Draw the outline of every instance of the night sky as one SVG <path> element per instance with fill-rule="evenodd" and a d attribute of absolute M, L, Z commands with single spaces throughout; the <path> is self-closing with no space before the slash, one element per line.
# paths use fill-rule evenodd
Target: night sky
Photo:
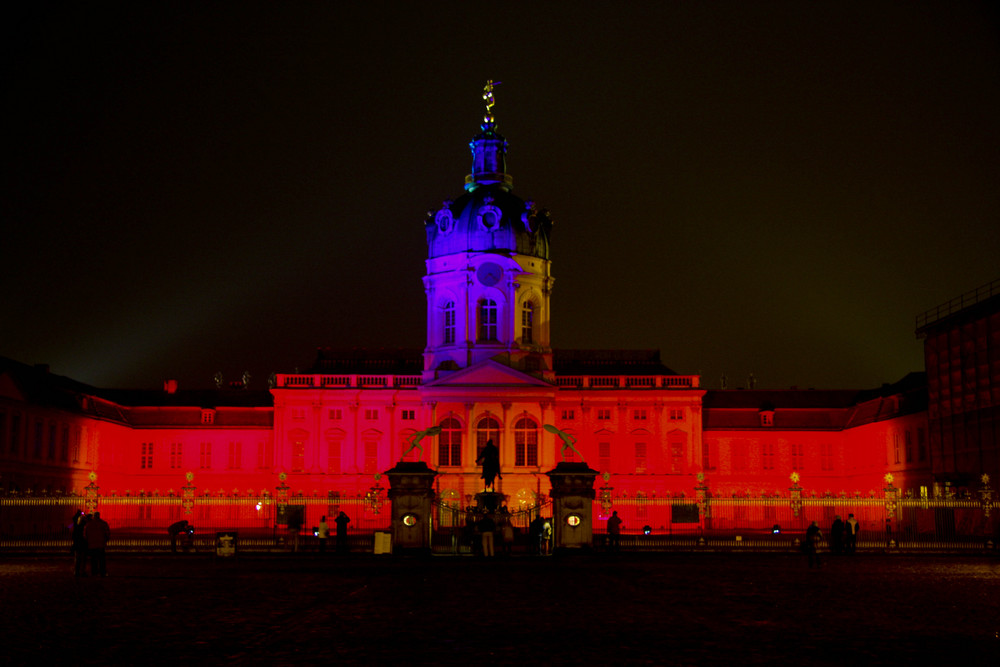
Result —
<path fill-rule="evenodd" d="M 468 145 L 483 115 L 482 86 L 497 79 L 495 115 L 510 145 L 507 161 L 516 194 L 552 211 L 553 345 L 558 348 L 660 348 L 664 362 L 679 373 L 702 373 L 704 387 L 717 388 L 724 372 L 734 387 L 754 373 L 760 387 L 872 388 L 923 368 L 921 342 L 914 336 L 914 316 L 1000 276 L 1000 27 L 988 3 L 543 3 L 322 3 L 240 3 L 193 7 L 194 3 L 69 4 L 29 9 L 3 20 L 4 161 L 0 353 L 97 386 L 154 388 L 173 377 L 185 388 L 208 387 L 216 370 L 233 380 L 249 369 L 252 388 L 264 388 L 268 374 L 308 368 L 318 347 L 424 347 L 424 214 L 459 196 L 471 163 Z"/>

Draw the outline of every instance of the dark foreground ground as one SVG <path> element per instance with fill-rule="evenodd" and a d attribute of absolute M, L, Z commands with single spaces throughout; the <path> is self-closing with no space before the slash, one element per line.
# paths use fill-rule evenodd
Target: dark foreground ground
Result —
<path fill-rule="evenodd" d="M 667 554 L 496 559 L 440 558 L 411 559 L 388 556 L 261 556 L 217 561 L 207 556 L 139 556 L 109 554 L 109 578 L 73 578 L 69 558 L 0 557 L 0 600 L 5 618 L 0 630 L 0 663 L 65 665 L 234 664 L 716 664 L 883 664 L 1000 665 L 1000 560 L 993 558 L 881 555 L 828 558 L 820 570 L 808 570 L 803 557 L 787 554 Z"/>

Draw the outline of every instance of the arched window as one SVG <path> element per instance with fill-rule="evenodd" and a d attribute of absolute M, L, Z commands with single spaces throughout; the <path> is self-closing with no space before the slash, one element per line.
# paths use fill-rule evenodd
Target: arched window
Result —
<path fill-rule="evenodd" d="M 443 420 L 440 425 L 442 430 L 439 436 L 438 461 L 439 466 L 461 466 L 461 444 L 462 430 L 461 423 L 452 416 Z"/>
<path fill-rule="evenodd" d="M 492 417 L 485 417 L 478 422 L 477 429 L 477 461 L 482 454 L 488 440 L 492 439 L 494 444 L 498 449 L 501 447 L 500 438 L 500 424 L 498 420 Z"/>
<path fill-rule="evenodd" d="M 448 345 L 455 343 L 455 302 L 450 300 L 443 305 L 443 344 Z"/>
<path fill-rule="evenodd" d="M 527 300 L 522 306 L 521 313 L 521 340 L 522 344 L 529 344 L 533 343 L 534 304 Z"/>
<path fill-rule="evenodd" d="M 478 314 L 478 340 L 483 342 L 488 341 L 494 341 L 498 340 L 498 332 L 497 328 L 498 310 L 497 303 L 491 299 L 483 299 L 479 301 Z"/>
<path fill-rule="evenodd" d="M 538 428 L 536 423 L 532 419 L 525 417 L 517 421 L 515 425 L 515 466 L 538 466 Z"/>

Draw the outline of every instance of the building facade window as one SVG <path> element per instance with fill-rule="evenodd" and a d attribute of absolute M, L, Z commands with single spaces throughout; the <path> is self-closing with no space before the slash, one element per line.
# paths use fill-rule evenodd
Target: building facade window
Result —
<path fill-rule="evenodd" d="M 405 421 L 411 421 L 415 420 L 415 410 L 402 410 L 401 415 L 401 419 Z"/>
<path fill-rule="evenodd" d="M 273 442 L 266 440 L 260 442 L 258 446 L 257 457 L 257 467 L 260 469 L 269 469 L 273 468 L 274 453 Z"/>
<path fill-rule="evenodd" d="M 534 305 L 529 301 L 523 304 L 521 312 L 521 332 L 522 344 L 529 344 L 533 343 L 533 332 L 534 310 Z"/>
<path fill-rule="evenodd" d="M 498 308 L 496 302 L 491 299 L 484 299 L 479 302 L 478 313 L 478 331 L 477 340 L 483 342 L 490 342 L 498 340 Z"/>
<path fill-rule="evenodd" d="M 538 465 L 538 428 L 536 423 L 528 417 L 523 417 L 515 423 L 515 466 L 522 466 L 533 467 Z"/>
<path fill-rule="evenodd" d="M 672 437 L 669 442 L 670 460 L 670 472 L 674 474 L 682 474 L 686 472 L 686 444 L 684 440 L 676 437 Z"/>
<path fill-rule="evenodd" d="M 241 469 L 242 465 L 242 443 L 234 441 L 228 443 L 228 469 L 233 470 Z"/>
<path fill-rule="evenodd" d="M 56 459 L 56 452 L 57 428 L 55 423 L 50 422 L 48 430 L 48 441 L 47 456 L 48 460 L 53 461 Z"/>
<path fill-rule="evenodd" d="M 68 462 L 70 457 L 70 426 L 64 424 L 61 430 L 60 453 L 60 460 L 64 462 Z"/>
<path fill-rule="evenodd" d="M 682 421 L 684 418 L 684 411 L 681 409 L 669 409 L 669 419 L 672 421 Z"/>
<path fill-rule="evenodd" d="M 153 469 L 153 443 L 145 443 L 141 443 L 140 469 Z"/>
<path fill-rule="evenodd" d="M 611 468 L 611 443 L 604 441 L 598 443 L 598 455 L 600 470 L 606 472 L 610 472 Z"/>
<path fill-rule="evenodd" d="M 201 442 L 199 449 L 199 465 L 200 469 L 210 469 L 212 466 L 212 444 L 209 442 Z"/>
<path fill-rule="evenodd" d="M 449 345 L 454 344 L 456 339 L 456 320 L 455 305 L 454 301 L 447 301 L 443 307 L 443 345 Z"/>
<path fill-rule="evenodd" d="M 170 450 L 169 467 L 176 470 L 182 467 L 182 443 L 171 443 Z"/>
<path fill-rule="evenodd" d="M 561 418 L 564 420 L 575 420 L 575 411 L 571 409 L 564 409 L 561 413 Z"/>
<path fill-rule="evenodd" d="M 645 474 L 647 471 L 647 443 L 643 442 L 636 442 L 634 446 L 635 472 L 638 474 Z"/>
<path fill-rule="evenodd" d="M 834 470 L 834 460 L 833 447 L 832 443 L 821 443 L 821 469 L 824 471 L 830 471 Z"/>
<path fill-rule="evenodd" d="M 927 452 L 926 433 L 923 427 L 918 427 L 917 432 L 917 449 L 918 461 L 926 461 L 927 457 Z"/>
<path fill-rule="evenodd" d="M 762 443 L 762 469 L 766 471 L 773 471 L 775 468 L 775 447 L 774 443 Z"/>
<path fill-rule="evenodd" d="M 892 434 L 893 460 L 894 464 L 899 464 L 901 461 L 901 449 L 900 436 L 898 432 Z"/>
<path fill-rule="evenodd" d="M 213 410 L 206 409 L 201 411 L 201 423 L 207 425 L 214 424 L 215 418 L 215 411 Z"/>
<path fill-rule="evenodd" d="M 801 443 L 791 443 L 791 466 L 794 471 L 803 471 L 805 467 L 804 445 Z"/>
<path fill-rule="evenodd" d="M 333 439 L 328 441 L 327 474 L 340 474 L 342 471 L 342 441 L 339 439 Z"/>
<path fill-rule="evenodd" d="M 906 463 L 912 463 L 914 454 L 913 449 L 912 432 L 908 430 L 904 433 L 904 443 L 905 459 Z"/>
<path fill-rule="evenodd" d="M 338 421 L 342 420 L 342 409 L 336 408 L 328 410 L 328 416 L 329 420 L 334 421 Z"/>
<path fill-rule="evenodd" d="M 596 412 L 596 416 L 597 420 L 602 421 L 606 421 L 611 420 L 611 409 L 598 409 Z"/>
<path fill-rule="evenodd" d="M 633 420 L 638 421 L 647 421 L 647 409 L 635 409 L 633 412 Z"/>
<path fill-rule="evenodd" d="M 462 431 L 461 424 L 457 419 L 450 417 L 442 421 L 440 425 L 442 430 L 438 437 L 439 442 L 438 449 L 438 465 L 448 467 L 461 466 L 461 461 Z"/>
<path fill-rule="evenodd" d="M 374 421 L 378 420 L 379 416 L 379 409 L 374 409 L 369 408 L 365 410 L 365 419 L 368 421 Z"/>
<path fill-rule="evenodd" d="M 366 440 L 364 443 L 364 475 L 373 475 L 379 471 L 378 460 L 378 442 L 373 440 Z"/>
<path fill-rule="evenodd" d="M 305 463 L 306 437 L 303 435 L 293 434 L 291 441 L 291 471 L 295 473 L 301 473 L 305 471 Z"/>

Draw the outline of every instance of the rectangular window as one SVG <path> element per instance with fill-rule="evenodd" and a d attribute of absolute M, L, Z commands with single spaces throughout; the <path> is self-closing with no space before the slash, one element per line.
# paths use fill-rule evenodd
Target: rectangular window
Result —
<path fill-rule="evenodd" d="M 670 409 L 669 414 L 669 419 L 673 421 L 682 421 L 684 418 L 684 413 L 683 409 Z"/>
<path fill-rule="evenodd" d="M 342 409 L 330 409 L 328 412 L 328 418 L 334 421 L 338 421 L 342 419 Z"/>
<path fill-rule="evenodd" d="M 670 472 L 676 474 L 681 474 L 685 472 L 685 460 L 686 456 L 685 447 L 685 442 L 678 440 L 670 441 L 670 464 L 671 468 Z"/>
<path fill-rule="evenodd" d="M 11 426 L 9 448 L 12 458 L 20 455 L 21 449 L 21 414 L 13 414 L 11 417 Z"/>
<path fill-rule="evenodd" d="M 379 419 L 379 413 L 378 409 L 365 409 L 365 419 L 369 421 L 374 421 Z"/>
<path fill-rule="evenodd" d="M 68 463 L 70 455 L 70 429 L 69 425 L 63 425 L 61 432 L 60 453 L 60 460 Z"/>
<path fill-rule="evenodd" d="M 242 442 L 228 442 L 228 469 L 233 470 L 241 469 L 242 465 Z"/>
<path fill-rule="evenodd" d="M 403 410 L 402 412 L 401 419 L 407 421 L 411 421 L 415 420 L 415 410 Z"/>
<path fill-rule="evenodd" d="M 300 438 L 294 438 L 291 443 L 291 466 L 292 472 L 299 473 L 304 472 L 305 466 L 305 440 Z"/>
<path fill-rule="evenodd" d="M 766 471 L 773 471 L 775 468 L 775 445 L 772 443 L 762 443 L 762 468 Z"/>
<path fill-rule="evenodd" d="M 830 443 L 821 443 L 821 468 L 825 471 L 832 471 L 834 467 L 833 445 Z"/>
<path fill-rule="evenodd" d="M 257 467 L 260 469 L 271 469 L 273 465 L 274 454 L 273 449 L 273 444 L 270 440 L 260 441 L 258 445 L 257 454 Z"/>
<path fill-rule="evenodd" d="M 153 443 L 142 443 L 141 446 L 140 469 L 153 469 Z"/>
<path fill-rule="evenodd" d="M 34 443 L 32 455 L 36 459 L 41 459 L 43 451 L 43 425 L 41 421 L 36 421 L 35 426 Z"/>
<path fill-rule="evenodd" d="M 791 443 L 791 465 L 793 470 L 798 471 L 804 471 L 804 445 L 800 443 Z"/>
<path fill-rule="evenodd" d="M 918 427 L 917 432 L 917 442 L 918 460 L 922 462 L 927 460 L 926 434 L 923 427 Z"/>
<path fill-rule="evenodd" d="M 602 421 L 607 421 L 611 419 L 611 409 L 597 409 L 597 420 Z"/>
<path fill-rule="evenodd" d="M 901 446 L 900 439 L 898 431 L 897 433 L 893 433 L 893 462 L 898 465 L 901 461 Z"/>
<path fill-rule="evenodd" d="M 528 429 L 515 431 L 515 465 L 533 467 L 538 465 L 538 450 L 537 429 Z"/>
<path fill-rule="evenodd" d="M 703 440 L 702 447 L 702 466 L 704 471 L 715 470 L 712 460 L 710 443 Z"/>
<path fill-rule="evenodd" d="M 598 454 L 600 470 L 606 472 L 610 472 L 611 466 L 611 442 L 598 442 Z"/>
<path fill-rule="evenodd" d="M 748 470 L 748 445 L 744 442 L 740 442 L 732 444 L 732 470 L 740 472 Z"/>
<path fill-rule="evenodd" d="M 170 448 L 170 468 L 176 470 L 182 467 L 182 443 L 171 443 Z"/>
<path fill-rule="evenodd" d="M 215 411 L 206 409 L 207 410 L 202 410 L 201 417 L 201 423 L 205 425 L 209 425 L 214 424 L 215 418 Z"/>
<path fill-rule="evenodd" d="M 570 409 L 571 410 L 562 410 L 562 420 L 575 420 L 575 411 Z"/>
<path fill-rule="evenodd" d="M 633 419 L 637 421 L 643 421 L 647 420 L 647 409 L 637 409 L 633 411 Z"/>
<path fill-rule="evenodd" d="M 328 474 L 340 474 L 342 470 L 341 457 L 341 450 L 342 444 L 341 440 L 333 440 L 328 442 L 328 453 L 327 470 Z"/>
<path fill-rule="evenodd" d="M 369 475 L 374 475 L 378 470 L 378 443 L 375 441 L 365 441 L 364 446 L 365 457 L 364 464 L 364 474 Z"/>
<path fill-rule="evenodd" d="M 48 431 L 48 440 L 47 457 L 49 461 L 54 461 L 56 457 L 56 439 L 57 428 L 55 423 L 50 423 Z"/>
<path fill-rule="evenodd" d="M 913 463 L 913 448 L 912 435 L 911 431 L 907 430 L 904 434 L 904 438 L 905 456 L 906 463 Z"/>
<path fill-rule="evenodd" d="M 212 445 L 208 442 L 201 442 L 199 450 L 199 467 L 202 469 L 210 469 L 212 466 Z"/>
<path fill-rule="evenodd" d="M 635 472 L 638 474 L 644 474 L 647 470 L 647 444 L 644 442 L 636 442 L 634 446 L 635 458 Z"/>
<path fill-rule="evenodd" d="M 292 418 L 296 421 L 301 421 L 306 418 L 306 412 L 305 408 L 292 408 Z"/>
<path fill-rule="evenodd" d="M 80 459 L 80 453 L 81 443 L 83 436 L 83 432 L 82 427 L 77 427 L 74 431 L 74 436 L 72 440 L 71 455 L 71 461 L 74 463 L 78 463 Z"/>
<path fill-rule="evenodd" d="M 531 344 L 533 341 L 533 319 L 534 309 L 532 304 L 529 302 L 522 307 L 521 318 L 522 344 Z"/>

